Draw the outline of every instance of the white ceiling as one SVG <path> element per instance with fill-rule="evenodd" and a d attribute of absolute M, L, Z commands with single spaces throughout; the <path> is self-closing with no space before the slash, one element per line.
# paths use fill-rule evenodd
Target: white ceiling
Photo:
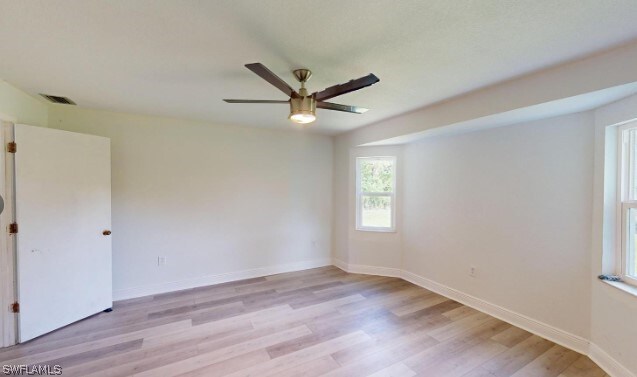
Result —
<path fill-rule="evenodd" d="M 321 0 L 215 1 L 103 0 L 64 0 L 18 1 L 0 0 L 0 78 L 32 94 L 41 93 L 68 96 L 83 107 L 211 121 L 217 123 L 267 127 L 290 128 L 287 105 L 241 105 L 223 103 L 221 98 L 285 99 L 284 95 L 244 67 L 245 63 L 262 62 L 296 88 L 291 69 L 308 67 L 315 73 L 308 86 L 313 91 L 374 72 L 382 81 L 372 87 L 336 98 L 330 101 L 367 107 L 372 110 L 362 115 L 318 110 L 318 120 L 309 129 L 327 133 L 342 132 L 430 104 L 487 85 L 637 39 L 637 1 L 633 0 L 454 0 Z"/>

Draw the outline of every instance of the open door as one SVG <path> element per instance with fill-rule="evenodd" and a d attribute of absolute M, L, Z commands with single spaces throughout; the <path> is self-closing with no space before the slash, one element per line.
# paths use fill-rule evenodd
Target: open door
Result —
<path fill-rule="evenodd" d="M 17 262 L 17 293 L 19 305 L 18 328 L 19 343 L 26 341 L 111 307 L 112 303 L 112 269 L 110 232 L 111 222 L 110 142 L 108 138 L 24 125 L 15 125 L 15 140 L 17 147 L 15 158 L 15 208 L 18 227 L 16 236 Z"/>

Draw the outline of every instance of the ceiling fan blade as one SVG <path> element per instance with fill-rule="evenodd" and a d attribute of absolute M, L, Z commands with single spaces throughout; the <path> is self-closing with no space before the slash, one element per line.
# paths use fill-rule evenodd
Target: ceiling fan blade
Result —
<path fill-rule="evenodd" d="M 346 83 L 337 85 L 327 88 L 322 91 L 315 93 L 315 97 L 317 101 L 321 101 L 361 89 L 374 84 L 380 81 L 378 77 L 371 73 L 368 75 L 355 80 L 352 80 Z"/>
<path fill-rule="evenodd" d="M 290 97 L 294 97 L 298 96 L 298 93 L 284 81 L 276 75 L 261 63 L 251 63 L 244 66 L 249 69 L 262 78 L 283 92 Z"/>
<path fill-rule="evenodd" d="M 222 100 L 228 103 L 246 103 L 275 104 L 288 104 L 289 102 L 290 101 L 282 100 L 258 100 L 238 99 L 224 99 Z"/>
<path fill-rule="evenodd" d="M 327 102 L 319 102 L 316 104 L 317 108 L 332 110 L 353 113 L 361 114 L 366 112 L 370 109 L 356 106 L 345 105 Z"/>

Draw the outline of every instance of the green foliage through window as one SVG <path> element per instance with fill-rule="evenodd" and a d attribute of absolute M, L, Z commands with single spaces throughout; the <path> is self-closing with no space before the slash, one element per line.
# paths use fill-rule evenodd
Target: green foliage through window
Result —
<path fill-rule="evenodd" d="M 383 227 L 391 227 L 391 211 L 392 201 L 389 194 L 393 193 L 394 187 L 394 160 L 368 158 L 359 160 L 359 169 L 360 187 L 362 204 L 362 222 L 364 226 Z M 365 194 L 378 194 L 387 194 L 379 196 Z"/>
<path fill-rule="evenodd" d="M 360 164 L 361 191 L 367 193 L 372 193 L 393 192 L 393 162 L 388 160 L 374 160 L 371 159 L 367 160 L 362 160 Z"/>

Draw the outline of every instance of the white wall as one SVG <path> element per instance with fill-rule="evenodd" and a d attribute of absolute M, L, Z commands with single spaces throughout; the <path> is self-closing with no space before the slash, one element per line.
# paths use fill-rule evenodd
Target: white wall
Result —
<path fill-rule="evenodd" d="M 476 305 L 526 327 L 584 352 L 590 342 L 590 356 L 613 375 L 637 375 L 637 328 L 631 325 L 637 317 L 637 298 L 598 280 L 598 273 L 612 271 L 613 255 L 602 251 L 614 248 L 613 229 L 603 231 L 602 225 L 613 225 L 614 219 L 607 216 L 604 203 L 615 203 L 610 191 L 604 191 L 604 179 L 615 174 L 604 169 L 605 126 L 637 117 L 637 96 L 592 110 L 597 105 L 586 102 L 586 97 L 594 91 L 610 90 L 619 85 L 632 85 L 637 79 L 636 64 L 637 42 L 622 47 L 491 86 L 337 136 L 335 140 L 333 245 L 335 258 L 351 269 L 353 262 L 375 266 L 358 272 L 401 274 L 418 283 Z M 384 244 L 386 254 L 396 255 L 394 262 L 384 266 L 368 254 L 355 250 L 357 242 L 351 242 L 352 206 L 341 197 L 352 198 L 348 183 L 353 173 L 350 164 L 351 152 L 359 145 L 409 141 L 425 134 L 432 138 L 404 149 L 403 186 L 403 225 L 400 245 L 379 234 L 371 245 Z M 541 119 L 535 113 L 559 103 L 590 112 L 462 135 L 430 136 L 478 126 L 483 127 L 488 119 L 509 119 L 514 112 L 523 112 L 528 119 Z M 565 136 L 573 132 L 578 149 L 562 147 L 572 142 Z M 402 269 L 417 273 L 421 278 L 396 270 L 395 265 L 400 258 Z M 474 280 L 467 275 L 470 265 L 475 265 L 478 275 Z M 472 190 L 464 188 L 465 175 L 474 181 Z M 540 142 L 541 153 L 530 145 L 530 141 Z M 586 126 L 576 127 L 578 117 Z M 521 174 L 523 165 L 531 174 Z M 500 306 L 485 305 L 484 299 Z M 449 170 L 437 168 L 449 165 Z M 524 316 L 512 315 L 511 310 Z M 446 285 L 456 289 L 442 289 Z"/>
<path fill-rule="evenodd" d="M 612 265 L 615 248 L 614 193 L 615 172 L 616 166 L 604 162 L 606 151 L 613 157 L 615 141 L 604 139 L 607 135 L 612 136 L 612 132 L 607 132 L 612 125 L 637 118 L 637 95 L 600 108 L 595 111 L 596 135 L 595 156 L 594 203 L 592 257 L 593 275 L 603 272 L 614 272 Z M 600 349 L 637 375 L 637 326 L 634 325 L 637 318 L 637 297 L 593 278 L 592 295 L 592 320 L 591 341 Z"/>
<path fill-rule="evenodd" d="M 588 340 L 590 327 L 590 242 L 593 163 L 593 113 L 581 113 L 536 122 L 453 136 L 435 137 L 419 143 L 408 145 L 404 152 L 404 200 L 403 221 L 404 269 L 444 285 L 582 337 Z M 469 277 L 470 266 L 476 266 L 476 278 Z"/>
<path fill-rule="evenodd" d="M 366 147 L 351 148 L 345 138 L 337 138 L 335 143 L 334 186 L 334 200 L 333 243 L 334 257 L 338 263 L 345 263 L 362 272 L 361 268 L 378 267 L 400 269 L 402 258 L 402 199 L 401 190 L 403 189 L 402 146 Z M 355 168 L 356 158 L 368 156 L 397 156 L 396 179 L 396 232 L 373 232 L 356 230 Z"/>
<path fill-rule="evenodd" d="M 50 110 L 50 127 L 110 137 L 112 141 L 113 251 L 115 296 L 120 298 L 218 282 L 228 278 L 245 277 L 256 274 L 329 264 L 331 240 L 332 174 L 332 140 L 328 137 L 299 132 L 223 126 L 163 118 L 122 114 L 53 105 Z M 167 264 L 161 268 L 157 266 L 157 256 L 167 256 Z"/>
<path fill-rule="evenodd" d="M 349 253 L 350 205 L 349 181 L 350 177 L 350 147 L 347 139 L 342 137 L 335 137 L 334 141 L 333 176 L 333 210 L 332 233 L 332 255 L 335 260 L 344 263 L 349 263 Z"/>
<path fill-rule="evenodd" d="M 614 133 L 607 126 L 637 118 L 637 95 L 591 111 L 469 133 L 430 137 L 420 142 L 393 148 L 402 154 L 402 212 L 397 213 L 402 220 L 400 243 L 392 242 L 393 235 L 374 234 L 374 241 L 366 245 L 353 237 L 354 206 L 349 203 L 335 207 L 335 217 L 348 219 L 344 229 L 334 229 L 335 256 L 351 267 L 357 263 L 375 266 L 365 272 L 396 273 L 396 262 L 402 259 L 400 266 L 413 281 L 412 273 L 424 278 L 423 284 L 451 288 L 445 291 L 459 299 L 468 297 L 480 307 L 484 301 L 497 305 L 484 307 L 547 336 L 551 335 L 585 353 L 590 341 L 590 356 L 614 376 L 637 375 L 637 329 L 631 324 L 637 316 L 637 298 L 595 278 L 600 272 L 611 272 L 614 249 L 614 213 L 608 214 L 606 208 L 614 205 L 615 166 L 604 160 L 605 151 L 613 155 L 614 141 L 604 138 Z M 351 157 L 369 148 L 356 148 L 361 132 L 338 135 L 335 145 L 335 195 L 353 199 L 352 183 L 354 171 Z M 476 278 L 468 276 L 471 265 L 477 268 Z M 497 307 L 522 315 L 511 317 Z M 392 254 L 395 259 L 390 264 L 383 258 Z M 392 120 L 387 120 L 383 126 L 392 128 Z M 382 258 L 374 258 L 379 250 L 383 250 Z"/>
<path fill-rule="evenodd" d="M 402 198 L 401 191 L 403 187 L 402 172 L 402 146 L 364 147 L 351 147 L 346 134 L 335 138 L 334 148 L 333 187 L 334 206 L 332 228 L 332 243 L 333 257 L 337 265 L 360 273 L 375 272 L 374 267 L 400 269 L 402 259 Z M 357 158 L 367 156 L 397 156 L 396 181 L 396 232 L 373 232 L 356 230 L 355 166 Z"/>
<path fill-rule="evenodd" d="M 46 127 L 48 122 L 48 107 L 47 103 L 34 98 L 20 90 L 5 82 L 0 80 L 0 120 L 11 121 L 9 122 L 29 124 L 37 126 Z"/>

